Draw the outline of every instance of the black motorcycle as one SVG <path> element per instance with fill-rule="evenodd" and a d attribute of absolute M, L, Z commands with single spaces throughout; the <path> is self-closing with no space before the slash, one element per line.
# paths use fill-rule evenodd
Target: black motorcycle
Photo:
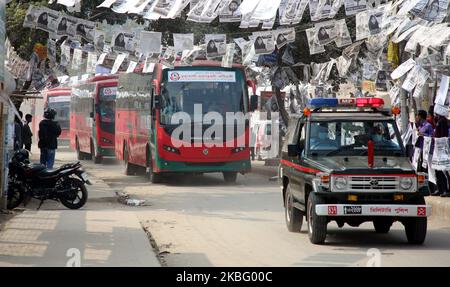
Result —
<path fill-rule="evenodd" d="M 34 198 L 41 201 L 38 210 L 46 199 L 54 200 L 61 202 L 64 206 L 70 209 L 78 209 L 85 205 L 88 198 L 88 193 L 86 188 L 86 184 L 91 185 L 86 174 L 83 170 L 80 162 L 66 164 L 55 170 L 48 170 L 43 164 L 30 164 L 28 151 L 24 150 L 17 150 L 14 154 L 9 164 L 8 199 L 8 209 L 13 209 L 19 206 L 28 197 Z"/>

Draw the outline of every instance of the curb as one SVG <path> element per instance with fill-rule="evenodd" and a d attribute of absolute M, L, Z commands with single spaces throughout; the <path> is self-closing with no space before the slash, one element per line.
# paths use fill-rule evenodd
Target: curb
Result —
<path fill-rule="evenodd" d="M 432 218 L 437 218 L 445 220 L 450 220 L 450 198 L 445 198 L 428 196 L 425 197 L 426 203 L 432 207 Z M 278 172 L 277 167 L 273 166 L 252 165 L 251 173 L 257 174 L 263 176 L 270 178 L 276 176 Z"/>

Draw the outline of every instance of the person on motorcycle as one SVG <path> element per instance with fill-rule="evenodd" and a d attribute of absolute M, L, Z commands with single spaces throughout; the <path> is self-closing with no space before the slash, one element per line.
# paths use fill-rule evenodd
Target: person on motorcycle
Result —
<path fill-rule="evenodd" d="M 38 146 L 41 152 L 40 159 L 40 164 L 45 165 L 48 169 L 52 169 L 54 164 L 55 158 L 55 154 L 57 147 L 57 139 L 61 134 L 61 128 L 59 124 L 54 120 L 57 112 L 52 109 L 49 109 L 44 112 L 44 119 L 40 122 L 39 126 L 39 130 L 38 134 L 39 138 Z"/>

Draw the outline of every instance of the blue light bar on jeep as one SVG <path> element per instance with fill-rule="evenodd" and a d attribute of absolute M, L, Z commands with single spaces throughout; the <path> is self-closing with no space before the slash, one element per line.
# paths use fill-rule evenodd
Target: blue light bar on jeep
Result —
<path fill-rule="evenodd" d="M 315 98 L 310 100 L 309 105 L 316 108 L 333 107 L 337 107 L 339 104 L 338 99 L 334 98 Z"/>

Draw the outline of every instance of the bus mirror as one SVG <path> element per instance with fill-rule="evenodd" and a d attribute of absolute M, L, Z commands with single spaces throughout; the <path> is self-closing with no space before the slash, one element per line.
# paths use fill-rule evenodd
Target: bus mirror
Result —
<path fill-rule="evenodd" d="M 250 110 L 251 112 L 255 111 L 258 107 L 258 96 L 256 95 L 252 95 L 250 98 Z"/>
<path fill-rule="evenodd" d="M 299 154 L 299 150 L 297 145 L 295 144 L 291 144 L 289 145 L 288 146 L 288 156 L 291 157 L 297 157 Z"/>

